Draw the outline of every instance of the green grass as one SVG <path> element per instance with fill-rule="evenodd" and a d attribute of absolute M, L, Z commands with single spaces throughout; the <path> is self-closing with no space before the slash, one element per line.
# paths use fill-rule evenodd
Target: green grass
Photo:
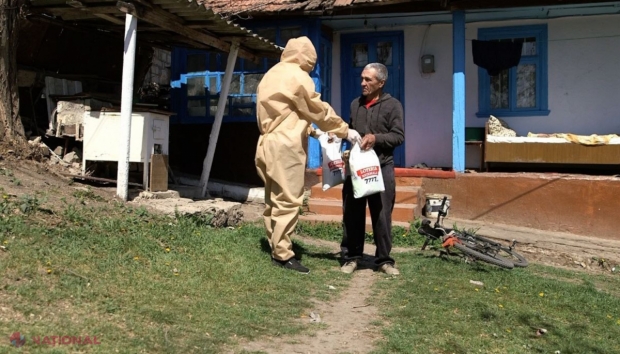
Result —
<path fill-rule="evenodd" d="M 383 314 L 384 340 L 379 343 L 376 353 L 555 353 L 620 353 L 620 300 L 617 289 L 620 289 L 620 277 L 611 275 L 592 275 L 537 265 L 508 271 L 482 264 L 467 264 L 452 256 L 448 259 L 436 257 L 436 252 L 414 252 L 398 255 L 398 264 L 403 276 L 396 279 L 383 279 L 374 285 L 379 295 L 377 302 Z M 549 331 L 540 337 L 535 334 L 540 327 Z M 485 283 L 482 287 L 470 284 L 470 279 Z"/>
<path fill-rule="evenodd" d="M 177 219 L 149 214 L 146 210 L 128 207 L 120 203 L 82 203 L 84 199 L 99 200 L 87 193 L 79 193 L 56 210 L 41 209 L 36 197 L 14 198 L 4 195 L 0 203 L 0 242 L 9 251 L 0 253 L 0 267 L 4 273 L 0 285 L 3 311 L 0 315 L 0 332 L 4 338 L 17 330 L 28 339 L 24 349 L 30 353 L 83 351 L 101 353 L 164 353 L 221 352 L 222 348 L 233 345 L 239 340 L 298 333 L 305 322 L 300 319 L 311 307 L 311 298 L 326 300 L 345 287 L 350 277 L 340 274 L 333 254 L 296 242 L 295 250 L 312 270 L 310 277 L 272 266 L 263 229 L 252 224 L 233 229 L 213 229 L 195 220 L 187 218 Z M 52 347 L 34 344 L 31 338 L 39 336 L 88 336 L 97 336 L 102 345 Z M 8 350 L 10 343 L 0 340 L 0 353 Z M 329 290 L 331 284 L 338 290 Z"/>
<path fill-rule="evenodd" d="M 204 219 L 153 215 L 143 208 L 133 208 L 117 202 L 104 202 L 88 190 L 75 194 L 59 206 L 48 206 L 43 195 L 2 196 L 0 200 L 0 242 L 7 251 L 0 251 L 0 268 L 5 272 L 0 281 L 0 335 L 7 337 L 18 330 L 27 340 L 22 352 L 39 353 L 87 352 L 92 353 L 219 353 L 243 340 L 263 339 L 267 336 L 285 336 L 322 327 L 306 325 L 313 298 L 328 301 L 336 294 L 346 288 L 351 277 L 340 273 L 336 256 L 328 251 L 296 242 L 295 251 L 313 271 L 307 276 L 276 268 L 270 264 L 268 246 L 262 227 L 250 224 L 233 229 L 214 229 L 207 226 Z M 377 343 L 376 353 L 555 353 L 620 353 L 620 275 L 596 275 L 535 265 L 508 271 L 478 263 L 465 263 L 455 257 L 439 258 L 436 251 L 417 251 L 395 255 L 402 275 L 395 278 L 377 276 L 373 296 L 369 301 L 379 307 L 380 316 L 371 321 L 385 337 Z M 33 344 L 32 338 L 41 336 L 97 336 L 100 346 L 50 346 Z M 311 225 L 301 223 L 297 233 L 339 242 L 343 234 L 340 225 Z M 420 245 L 423 239 L 417 234 L 394 228 L 394 246 Z M 0 342 L 0 352 L 18 351 L 5 340 Z M 537 328 L 548 329 L 544 336 L 536 336 Z M 483 287 L 470 284 L 470 280 L 483 281 Z"/>
<path fill-rule="evenodd" d="M 311 237 L 329 241 L 340 242 L 343 236 L 343 229 L 341 223 L 319 223 L 299 222 L 297 226 L 296 233 Z M 420 220 L 418 219 L 411 223 L 409 230 L 399 226 L 392 227 L 393 247 L 420 247 L 423 243 L 423 239 L 417 232 L 417 230 L 420 225 Z M 370 244 L 374 243 L 373 237 L 372 233 L 366 233 L 365 241 Z"/>

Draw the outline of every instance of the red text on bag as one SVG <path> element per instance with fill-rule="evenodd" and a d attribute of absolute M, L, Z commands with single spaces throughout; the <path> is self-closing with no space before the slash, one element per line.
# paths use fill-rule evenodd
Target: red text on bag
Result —
<path fill-rule="evenodd" d="M 328 167 L 330 171 L 333 171 L 341 169 L 344 167 L 344 162 L 341 160 L 336 160 L 328 162 Z"/>
<path fill-rule="evenodd" d="M 370 167 L 362 168 L 356 172 L 359 177 L 363 179 L 365 179 L 369 177 L 377 176 L 379 173 L 379 167 L 377 166 L 372 166 Z"/>

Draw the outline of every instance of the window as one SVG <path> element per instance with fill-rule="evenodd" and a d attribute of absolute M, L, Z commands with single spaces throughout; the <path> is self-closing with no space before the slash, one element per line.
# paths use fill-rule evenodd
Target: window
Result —
<path fill-rule="evenodd" d="M 221 85 L 225 72 L 227 61 L 227 53 L 222 53 L 176 48 L 173 57 L 173 68 L 174 76 L 179 79 L 171 82 L 171 87 L 176 89 L 173 93 L 173 108 L 178 114 L 174 121 L 185 123 L 211 123 L 215 118 Z M 275 59 L 264 59 L 256 63 L 239 58 L 236 62 L 224 115 L 224 122 L 256 121 L 256 89 L 265 72 L 279 61 Z M 281 46 L 285 46 L 289 39 L 307 34 L 307 25 L 299 25 L 288 24 L 274 27 L 261 27 L 254 29 L 257 34 Z"/>
<path fill-rule="evenodd" d="M 502 71 L 497 76 L 490 76 L 485 69 L 479 67 L 479 111 L 476 116 L 486 118 L 492 114 L 500 117 L 521 116 L 540 116 L 549 115 L 547 97 L 547 25 L 541 25 L 478 29 L 478 39 L 485 41 L 523 41 L 520 63 L 516 66 Z"/>

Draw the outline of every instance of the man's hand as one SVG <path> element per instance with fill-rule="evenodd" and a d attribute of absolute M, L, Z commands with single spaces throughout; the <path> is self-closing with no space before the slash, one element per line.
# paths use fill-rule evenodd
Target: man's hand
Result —
<path fill-rule="evenodd" d="M 374 135 L 372 134 L 366 134 L 363 138 L 361 144 L 361 149 L 364 150 L 368 150 L 373 148 L 376 140 Z"/>

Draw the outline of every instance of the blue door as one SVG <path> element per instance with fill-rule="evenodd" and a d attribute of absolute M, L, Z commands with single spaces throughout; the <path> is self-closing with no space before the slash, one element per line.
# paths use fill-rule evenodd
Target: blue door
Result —
<path fill-rule="evenodd" d="M 388 70 L 388 79 L 383 91 L 398 99 L 404 105 L 404 86 L 403 79 L 404 75 L 403 56 L 403 32 L 398 32 L 376 32 L 342 35 L 341 41 L 342 103 L 342 116 L 347 122 L 350 117 L 350 103 L 361 94 L 361 73 L 366 64 L 374 62 L 384 63 Z M 405 165 L 404 143 L 395 149 L 394 156 L 395 165 L 401 167 Z"/>

